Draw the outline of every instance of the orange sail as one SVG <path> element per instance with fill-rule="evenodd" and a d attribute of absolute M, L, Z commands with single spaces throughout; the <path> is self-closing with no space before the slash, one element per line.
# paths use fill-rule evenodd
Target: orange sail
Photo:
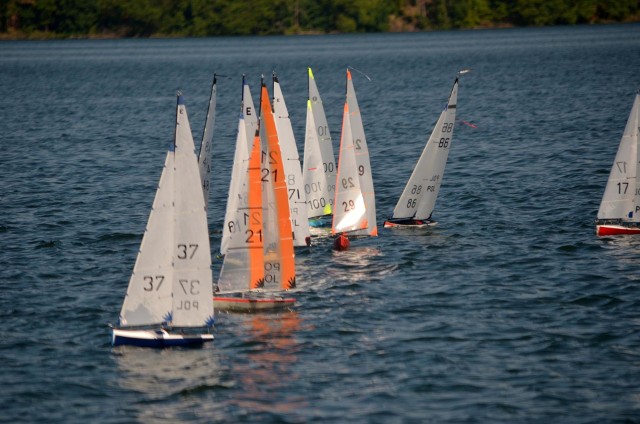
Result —
<path fill-rule="evenodd" d="M 285 290 L 294 288 L 296 284 L 295 277 L 295 258 L 293 244 L 293 238 L 288 199 L 288 193 L 280 148 L 278 140 L 278 136 L 266 85 L 263 82 L 261 96 L 261 118 L 266 136 L 265 145 L 268 154 L 266 159 L 268 163 L 269 175 L 273 184 L 275 199 L 275 211 L 277 215 L 279 246 L 280 287 Z"/>
<path fill-rule="evenodd" d="M 250 289 L 262 288 L 264 285 L 264 266 L 263 243 L 263 230 L 262 228 L 263 222 L 262 189 L 261 178 L 261 166 L 260 162 L 261 158 L 260 139 L 259 134 L 256 132 L 250 157 L 248 171 L 249 190 L 248 191 L 248 212 L 244 217 L 247 222 L 246 239 L 249 246 L 250 268 Z"/>

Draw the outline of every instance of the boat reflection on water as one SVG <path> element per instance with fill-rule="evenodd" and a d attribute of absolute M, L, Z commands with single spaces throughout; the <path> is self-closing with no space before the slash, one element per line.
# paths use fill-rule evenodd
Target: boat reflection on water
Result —
<path fill-rule="evenodd" d="M 358 238 L 347 251 L 332 251 L 332 261 L 334 266 L 327 268 L 327 273 L 331 276 L 333 280 L 345 280 L 353 282 L 358 282 L 382 279 L 396 270 L 398 266 L 394 264 L 389 264 L 381 259 L 384 255 L 380 249 L 376 247 L 357 246 Z"/>
<path fill-rule="evenodd" d="M 117 383 L 123 389 L 139 393 L 138 402 L 122 405 L 123 413 L 134 422 L 179 422 L 205 416 L 211 421 L 224 416 L 221 405 L 213 401 L 216 392 L 224 389 L 224 373 L 220 365 L 219 355 L 213 343 L 200 348 L 170 348 L 158 350 L 143 349 L 135 347 L 122 346 L 113 349 L 114 360 L 117 366 Z"/>
<path fill-rule="evenodd" d="M 243 316 L 244 321 L 242 325 L 248 333 L 244 343 L 243 354 L 237 356 L 232 365 L 232 375 L 235 376 L 238 392 L 231 401 L 235 405 L 253 413 L 265 413 L 274 414 L 285 413 L 289 416 L 298 409 L 308 407 L 308 402 L 291 387 L 293 382 L 298 379 L 295 369 L 295 365 L 298 361 L 297 353 L 300 345 L 295 339 L 296 332 L 300 330 L 301 322 L 297 312 L 293 311 L 284 313 L 272 314 L 259 314 Z"/>
<path fill-rule="evenodd" d="M 598 241 L 600 242 L 605 255 L 609 256 L 624 264 L 632 264 L 636 265 L 640 264 L 640 257 L 636 254 L 640 249 L 640 238 L 636 235 L 617 235 L 613 236 L 604 236 L 599 238 Z"/>

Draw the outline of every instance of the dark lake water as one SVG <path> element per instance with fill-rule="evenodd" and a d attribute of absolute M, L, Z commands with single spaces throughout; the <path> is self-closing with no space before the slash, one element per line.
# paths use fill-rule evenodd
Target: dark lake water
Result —
<path fill-rule="evenodd" d="M 0 42 L 1 189 L 0 194 L 0 422 L 339 422 L 370 423 L 551 422 L 574 423 L 640 422 L 640 237 L 597 238 L 593 222 L 635 92 L 640 86 L 640 25 L 600 26 L 399 34 L 147 40 Z M 477 126 L 457 125 L 435 215 L 439 226 L 425 231 L 380 230 L 380 237 L 354 241 L 350 252 L 332 252 L 329 241 L 318 241 L 310 251 L 297 252 L 298 307 L 291 313 L 252 316 L 217 314 L 216 341 L 205 348 L 154 350 L 111 347 L 108 324 L 117 320 L 173 129 L 176 89 L 184 92 L 195 138 L 200 139 L 213 72 L 220 76 L 209 221 L 214 254 L 219 246 L 239 110 L 242 73 L 246 73 L 257 99 L 260 75 L 278 72 L 301 152 L 305 121 L 307 65 L 314 69 L 337 151 L 347 65 L 367 74 L 353 73 L 371 155 L 379 224 L 390 215 L 445 101 L 458 69 L 473 68 L 460 82 L 457 117 Z M 214 258 L 215 279 L 222 263 Z"/>

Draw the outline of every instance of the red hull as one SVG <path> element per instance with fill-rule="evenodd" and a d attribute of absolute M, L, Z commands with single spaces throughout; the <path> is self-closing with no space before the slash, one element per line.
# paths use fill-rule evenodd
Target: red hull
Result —
<path fill-rule="evenodd" d="M 619 225 L 596 225 L 596 233 L 598 236 L 619 235 L 623 235 L 640 234 L 640 228 L 634 227 L 627 227 Z"/>

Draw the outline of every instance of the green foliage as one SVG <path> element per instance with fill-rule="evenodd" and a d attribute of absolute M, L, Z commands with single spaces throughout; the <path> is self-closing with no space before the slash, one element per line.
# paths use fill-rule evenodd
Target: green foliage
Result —
<path fill-rule="evenodd" d="M 6 37 L 124 36 L 129 37 L 169 36 L 254 35 L 272 34 L 350 32 L 376 32 L 392 30 L 418 30 L 504 26 L 535 26 L 640 20 L 640 2 L 636 0 L 0 0 L 0 32 Z"/>

